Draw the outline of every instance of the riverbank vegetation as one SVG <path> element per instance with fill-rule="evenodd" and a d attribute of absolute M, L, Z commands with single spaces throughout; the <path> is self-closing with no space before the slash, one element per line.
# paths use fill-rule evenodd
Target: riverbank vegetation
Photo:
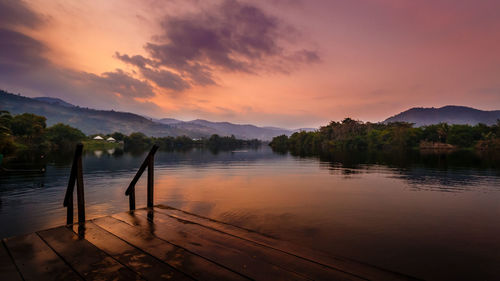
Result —
<path fill-rule="evenodd" d="M 139 149 L 151 147 L 154 144 L 158 145 L 160 149 L 165 150 L 186 149 L 194 147 L 206 147 L 213 150 L 217 150 L 232 149 L 240 147 L 258 147 L 262 142 L 256 139 L 250 140 L 237 139 L 235 136 L 220 136 L 216 134 L 213 135 L 208 138 L 194 139 L 184 136 L 170 137 L 172 136 L 164 137 L 148 137 L 141 133 L 133 133 L 128 136 L 123 136 L 124 145 L 125 149 Z"/>
<path fill-rule="evenodd" d="M 46 118 L 35 114 L 27 113 L 12 116 L 8 111 L 0 111 L 0 153 L 7 155 L 11 154 L 17 151 L 31 151 L 56 150 L 68 148 L 85 139 L 87 137 L 80 130 L 64 124 L 59 123 L 49 127 L 46 126 Z"/>
<path fill-rule="evenodd" d="M 127 135 L 117 132 L 110 134 L 99 134 L 87 136 L 82 132 L 79 129 L 60 123 L 47 127 L 45 117 L 29 113 L 13 115 L 6 111 L 0 111 L 0 153 L 4 155 L 10 155 L 19 152 L 35 151 L 39 152 L 43 151 L 72 150 L 77 143 L 83 143 L 86 150 L 104 150 L 123 147 L 126 150 L 137 150 L 148 149 L 154 144 L 159 145 L 162 150 L 186 149 L 197 146 L 206 147 L 213 150 L 224 149 L 233 149 L 238 147 L 249 146 L 255 147 L 262 143 L 258 140 L 246 140 L 238 139 L 233 136 L 225 136 L 213 135 L 208 138 L 195 139 L 185 136 L 150 137 L 138 132 Z M 93 138 L 99 135 L 99 139 Z M 109 142 L 108 138 L 113 138 Z"/>
<path fill-rule="evenodd" d="M 354 150 L 359 151 L 370 150 L 421 149 L 445 150 L 456 149 L 500 150 L 500 120 L 497 124 L 490 126 L 479 124 L 474 126 L 466 125 L 449 125 L 445 123 L 420 127 L 413 127 L 411 123 L 399 122 L 386 124 L 357 121 L 347 118 L 340 122 L 333 122 L 313 132 L 296 132 L 289 137 L 285 135 L 275 137 L 269 145 L 276 151 L 290 151 L 295 154 L 310 155 L 328 154 L 337 151 L 345 151 Z"/>

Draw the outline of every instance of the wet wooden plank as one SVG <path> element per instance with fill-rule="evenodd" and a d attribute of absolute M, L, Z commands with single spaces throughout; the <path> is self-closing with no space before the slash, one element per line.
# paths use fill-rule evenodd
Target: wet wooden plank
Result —
<path fill-rule="evenodd" d="M 358 277 L 292 256 L 266 247 L 195 224 L 189 221 L 184 221 L 173 218 L 165 214 L 152 211 L 154 224 L 156 228 L 156 235 L 184 248 L 223 264 L 232 269 L 243 273 L 256 280 L 311 280 L 361 280 Z M 141 223 L 147 223 L 148 210 L 139 210 L 135 211 L 138 220 L 142 220 Z M 117 214 L 116 217 L 122 219 L 131 219 L 127 214 Z"/>
<path fill-rule="evenodd" d="M 21 276 L 16 267 L 13 260 L 10 256 L 4 244 L 0 240 L 0 280 L 11 280 L 15 281 L 22 280 Z"/>
<path fill-rule="evenodd" d="M 66 226 L 56 228 L 38 232 L 41 238 L 77 272 L 87 280 L 142 280 L 139 275 L 124 266 L 86 240 L 79 237 L 71 230 Z"/>
<path fill-rule="evenodd" d="M 232 225 L 170 207 L 162 205 L 155 206 L 155 211 L 177 218 L 190 221 L 215 230 L 261 245 L 295 256 L 305 259 L 312 262 L 324 265 L 333 269 L 338 269 L 346 272 L 350 272 L 356 275 L 369 280 L 416 280 L 416 279 L 399 273 L 393 272 L 346 258 L 338 257 L 332 257 L 320 252 L 294 244 L 267 236 L 257 232 Z"/>
<path fill-rule="evenodd" d="M 13 258 L 24 280 L 44 281 L 45 280 L 82 280 L 82 278 L 75 273 L 37 234 L 36 233 L 4 239 L 5 243 Z M 10 279 L 1 279 L 5 281 Z"/>
<path fill-rule="evenodd" d="M 140 224 L 138 223 L 133 226 L 117 219 L 110 217 L 106 217 L 93 220 L 96 225 L 117 236 L 145 252 L 167 263 L 182 272 L 198 280 L 249 280 L 241 275 L 225 268 L 213 262 L 185 250 L 155 236 L 156 231 L 154 225 L 148 224 Z"/>
<path fill-rule="evenodd" d="M 91 222 L 87 222 L 84 229 L 78 230 L 78 225 L 73 225 L 73 231 L 100 249 L 124 265 L 141 275 L 144 279 L 152 281 L 157 280 L 174 280 L 178 281 L 183 280 L 193 280 L 184 274 L 144 252 L 132 246 L 126 242 Z"/>
<path fill-rule="evenodd" d="M 156 224 L 151 223 L 146 217 L 148 213 L 144 210 L 139 210 L 134 212 L 138 216 L 133 216 L 124 213 L 113 216 L 130 223 L 135 223 L 138 225 L 151 225 L 155 227 L 155 235 L 174 244 L 206 258 L 214 261 L 255 280 L 309 280 L 309 279 L 279 267 L 275 265 L 264 262 L 260 259 L 242 251 L 224 245 L 201 239 L 179 228 L 177 229 L 164 221 L 155 219 Z"/>

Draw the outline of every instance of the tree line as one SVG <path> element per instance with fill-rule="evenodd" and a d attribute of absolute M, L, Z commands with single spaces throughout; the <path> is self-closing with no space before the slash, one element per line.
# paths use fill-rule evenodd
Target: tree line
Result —
<path fill-rule="evenodd" d="M 60 123 L 47 127 L 45 117 L 30 113 L 26 113 L 17 115 L 12 115 L 7 111 L 0 111 L 0 153 L 4 155 L 10 155 L 20 151 L 49 151 L 71 149 L 79 142 L 89 142 L 89 146 L 93 147 L 97 144 L 91 141 L 93 136 L 86 136 L 83 132 L 78 129 L 65 124 Z M 225 136 L 213 135 L 208 138 L 197 139 L 193 139 L 187 136 L 168 137 L 149 137 L 139 132 L 132 133 L 128 136 L 119 132 L 115 132 L 111 134 L 99 134 L 105 138 L 112 137 L 119 143 L 123 143 L 124 150 L 139 149 L 146 149 L 155 144 L 159 145 L 161 149 L 166 150 L 183 149 L 198 146 L 205 146 L 212 149 L 229 149 L 244 146 L 258 146 L 261 142 L 258 140 L 246 140 L 238 139 L 234 136 Z"/>
<path fill-rule="evenodd" d="M 60 123 L 47 127 L 45 117 L 29 113 L 26 113 L 12 116 L 8 111 L 0 111 L 0 153 L 7 155 L 12 154 L 17 151 L 42 150 L 54 150 L 67 148 L 81 141 L 87 137 L 79 130 L 70 126 Z"/>
<path fill-rule="evenodd" d="M 274 138 L 270 144 L 273 149 L 279 151 L 290 151 L 296 154 L 323 154 L 341 150 L 382 150 L 428 148 L 448 149 L 461 148 L 487 150 L 500 150 L 500 119 L 495 125 L 489 126 L 482 124 L 474 125 L 451 125 L 444 123 L 420 127 L 413 127 L 413 123 L 397 122 L 387 124 L 364 122 L 347 118 L 340 122 L 333 121 L 313 132 L 307 132 L 303 131 L 294 133 L 290 137 L 283 135 Z"/>
<path fill-rule="evenodd" d="M 240 147 L 255 147 L 261 145 L 261 141 L 256 139 L 249 140 L 237 139 L 234 135 L 230 136 L 220 136 L 216 134 L 211 135 L 209 138 L 193 139 L 186 136 L 181 136 L 173 137 L 169 136 L 165 137 L 148 137 L 142 133 L 137 132 L 121 138 L 121 136 L 111 135 L 116 139 L 123 139 L 125 149 L 140 149 L 150 147 L 154 144 L 158 145 L 160 149 L 165 150 L 185 149 L 195 147 L 206 147 L 213 150 L 226 149 L 232 149 Z"/>

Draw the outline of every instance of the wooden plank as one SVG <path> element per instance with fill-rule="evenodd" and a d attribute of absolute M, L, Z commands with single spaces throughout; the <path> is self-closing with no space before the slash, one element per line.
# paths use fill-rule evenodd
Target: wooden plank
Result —
<path fill-rule="evenodd" d="M 13 260 L 5 247 L 4 243 L 0 243 L 0 280 L 11 280 L 15 281 L 22 280 L 22 278 L 20 274 L 15 265 Z"/>
<path fill-rule="evenodd" d="M 96 225 L 117 236 L 145 252 L 165 262 L 175 268 L 196 279 L 203 280 L 249 280 L 241 275 L 225 268 L 213 262 L 185 250 L 155 236 L 155 226 L 150 224 L 136 224 L 133 226 L 117 219 L 110 217 L 106 217 L 93 220 Z"/>
<path fill-rule="evenodd" d="M 186 221 L 182 221 L 154 211 L 152 219 L 156 228 L 155 233 L 158 237 L 166 239 L 175 244 L 225 265 L 233 270 L 241 272 L 256 280 L 304 280 L 308 279 L 321 280 L 361 280 L 358 277 L 314 263 L 253 243 Z M 135 210 L 135 214 L 141 223 L 147 223 L 148 210 Z M 122 213 L 114 216 L 120 219 L 131 219 Z"/>
<path fill-rule="evenodd" d="M 124 266 L 86 240 L 82 239 L 67 227 L 62 227 L 56 228 L 38 232 L 42 239 L 68 263 L 76 271 L 87 280 L 141 280 L 140 276 Z"/>
<path fill-rule="evenodd" d="M 75 273 L 42 239 L 37 234 L 31 234 L 4 239 L 5 243 L 13 258 L 24 280 L 44 281 L 45 280 L 82 280 L 80 276 Z M 10 279 L 1 279 L 5 281 Z"/>
<path fill-rule="evenodd" d="M 155 211 L 166 214 L 173 217 L 199 224 L 205 227 L 209 228 L 261 245 L 295 256 L 305 259 L 312 262 L 324 265 L 333 269 L 338 269 L 346 272 L 350 272 L 356 275 L 369 280 L 417 280 L 415 278 L 398 273 L 379 268 L 343 257 L 333 257 L 326 254 L 293 244 L 285 241 L 279 240 L 263 234 L 226 223 L 221 222 L 208 218 L 163 205 L 156 205 Z"/>
<path fill-rule="evenodd" d="M 78 229 L 77 225 L 73 226 L 73 231 L 105 252 L 124 265 L 141 275 L 144 279 L 153 281 L 156 280 L 193 280 L 186 275 L 176 270 L 168 265 L 132 246 L 116 236 L 110 233 L 91 222 L 87 222 L 83 231 Z"/>

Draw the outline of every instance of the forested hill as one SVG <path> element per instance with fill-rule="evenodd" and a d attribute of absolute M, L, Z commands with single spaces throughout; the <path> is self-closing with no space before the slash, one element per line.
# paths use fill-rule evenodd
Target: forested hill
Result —
<path fill-rule="evenodd" d="M 475 125 L 481 123 L 488 125 L 496 124 L 497 120 L 500 119 L 500 110 L 490 111 L 485 111 L 463 106 L 445 106 L 440 108 L 412 108 L 406 111 L 402 112 L 383 121 L 383 123 L 398 122 L 403 122 L 414 123 L 416 127 L 440 123 L 457 124 L 464 124 Z"/>
<path fill-rule="evenodd" d="M 4 91 L 0 91 L 0 110 L 7 110 L 13 114 L 32 113 L 46 117 L 48 126 L 58 123 L 63 123 L 78 128 L 87 135 L 101 133 L 105 133 L 120 132 L 126 134 L 139 131 L 150 136 L 174 136 L 187 135 L 193 137 L 200 137 L 205 135 L 200 134 L 154 122 L 136 114 L 130 113 L 111 111 L 89 109 L 76 106 L 72 107 L 58 103 L 52 103 L 12 94 L 8 93 Z"/>
<path fill-rule="evenodd" d="M 0 110 L 7 110 L 13 114 L 32 113 L 46 117 L 48 126 L 58 123 L 63 123 L 77 128 L 88 135 L 101 133 L 105 134 L 120 132 L 127 135 L 133 132 L 141 132 L 148 136 L 162 137 L 167 136 L 180 136 L 184 135 L 194 138 L 208 137 L 214 134 L 222 136 L 234 136 L 240 139 L 251 139 L 270 140 L 274 137 L 283 134 L 290 135 L 295 131 L 270 127 L 259 127 L 252 125 L 243 125 L 224 122 L 212 122 L 204 120 L 182 121 L 170 118 L 154 120 L 132 113 L 91 109 L 79 107 L 68 103 L 60 99 L 44 97 L 40 98 L 30 98 L 5 92 L 0 90 Z"/>

